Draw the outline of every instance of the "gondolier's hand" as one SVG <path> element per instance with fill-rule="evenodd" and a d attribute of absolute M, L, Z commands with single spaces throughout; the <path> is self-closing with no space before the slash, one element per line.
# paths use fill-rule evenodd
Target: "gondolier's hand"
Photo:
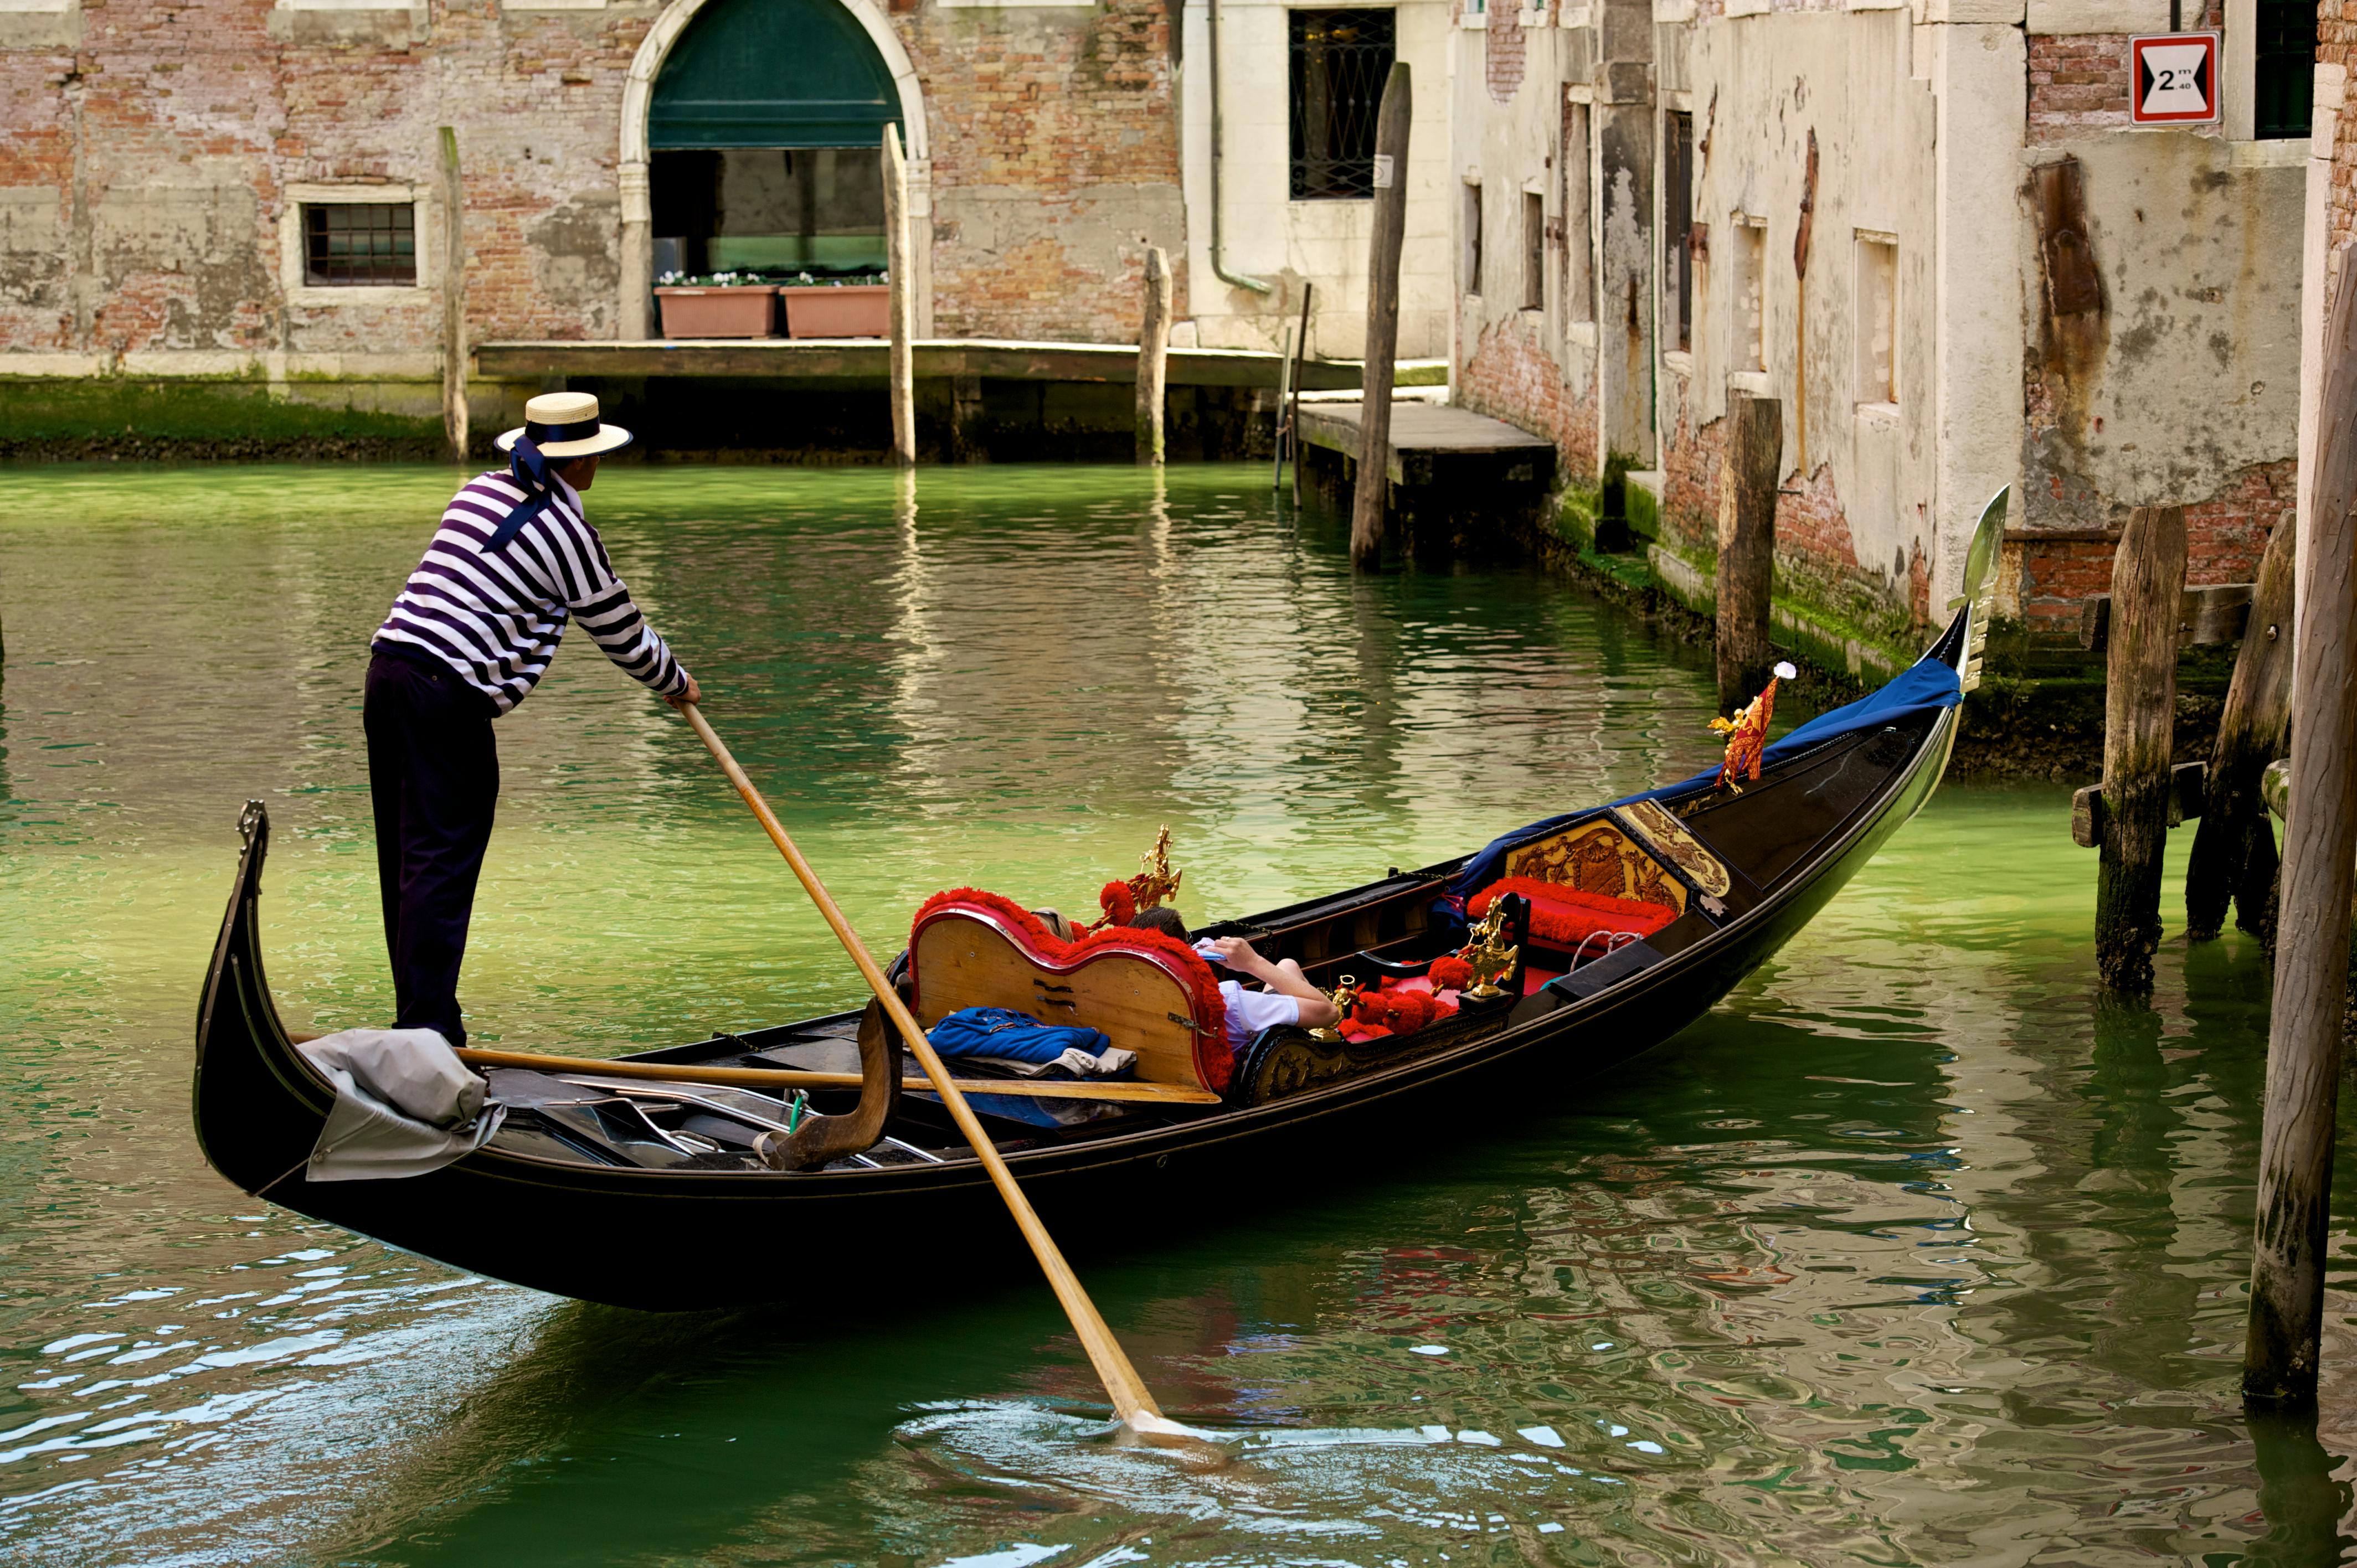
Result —
<path fill-rule="evenodd" d="M 669 695 L 664 699 L 677 709 L 692 704 L 700 704 L 701 699 L 700 687 L 693 674 L 688 674 L 684 690 Z"/>

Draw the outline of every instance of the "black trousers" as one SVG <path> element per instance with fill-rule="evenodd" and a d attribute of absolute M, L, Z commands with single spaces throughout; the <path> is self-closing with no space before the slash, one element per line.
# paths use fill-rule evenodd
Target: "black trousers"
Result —
<path fill-rule="evenodd" d="M 493 824 L 499 776 L 491 701 L 437 663 L 377 651 L 366 675 L 363 709 L 384 927 L 395 987 L 395 1027 L 435 1028 L 455 1046 L 465 1043 L 457 988 L 479 872 Z"/>

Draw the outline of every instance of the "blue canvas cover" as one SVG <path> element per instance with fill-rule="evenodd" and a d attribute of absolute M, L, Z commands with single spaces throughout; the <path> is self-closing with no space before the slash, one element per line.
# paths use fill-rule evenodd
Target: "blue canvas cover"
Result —
<path fill-rule="evenodd" d="M 1801 752 L 1849 733 L 1903 721 L 1957 705 L 1963 699 L 1957 671 L 1938 654 L 1928 654 L 1881 688 L 1855 702 L 1816 716 L 1764 748 L 1762 766 L 1772 766 Z M 1448 884 L 1451 897 L 1463 899 L 1499 878 L 1510 851 L 1569 825 L 1596 810 L 1591 808 L 1532 823 L 1497 837 L 1475 854 Z M 1716 765 L 1683 781 L 1615 800 L 1612 805 L 1683 794 L 1710 783 L 1720 770 Z"/>
<path fill-rule="evenodd" d="M 988 1058 L 1042 1064 L 1056 1063 L 1067 1050 L 1077 1049 L 1092 1058 L 1103 1057 L 1113 1044 L 1105 1034 L 1093 1028 L 1048 1026 L 1033 1016 L 1010 1009 L 992 1007 L 968 1007 L 947 1014 L 929 1030 L 929 1038 L 942 1058 Z"/>

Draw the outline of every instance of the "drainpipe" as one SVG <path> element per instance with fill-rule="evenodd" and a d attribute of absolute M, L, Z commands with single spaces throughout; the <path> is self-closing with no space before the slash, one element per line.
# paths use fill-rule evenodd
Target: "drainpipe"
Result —
<path fill-rule="evenodd" d="M 1208 16 L 1210 115 L 1211 141 L 1210 174 L 1211 235 L 1210 254 L 1214 274 L 1222 282 L 1266 296 L 1273 293 L 1272 285 L 1265 280 L 1231 273 L 1223 258 L 1221 187 L 1223 134 L 1221 109 L 1219 0 L 1209 0 Z"/>

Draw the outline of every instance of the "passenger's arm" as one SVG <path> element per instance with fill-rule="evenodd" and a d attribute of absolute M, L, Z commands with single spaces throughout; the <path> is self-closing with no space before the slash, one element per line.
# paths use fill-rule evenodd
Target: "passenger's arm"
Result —
<path fill-rule="evenodd" d="M 1215 938 L 1211 944 L 1228 969 L 1261 981 L 1268 990 L 1297 999 L 1301 1026 L 1311 1028 L 1329 1028 L 1340 1020 L 1340 1012 L 1323 992 L 1308 982 L 1297 963 L 1290 960 L 1273 964 L 1257 953 L 1243 938 Z"/>

